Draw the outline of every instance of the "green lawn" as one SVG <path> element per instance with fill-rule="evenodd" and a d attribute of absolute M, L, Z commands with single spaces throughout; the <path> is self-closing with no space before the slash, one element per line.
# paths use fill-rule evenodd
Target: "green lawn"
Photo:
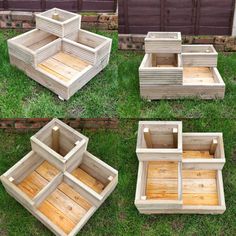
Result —
<path fill-rule="evenodd" d="M 118 51 L 118 38 L 117 33 L 97 32 L 113 38 L 113 42 L 112 53 L 110 63 L 107 68 L 78 92 L 68 101 L 60 101 L 56 95 L 29 78 L 22 72 L 10 65 L 7 50 L 6 39 L 18 34 L 14 31 L 0 31 L 0 117 L 64 117 L 112 117 L 131 118 L 136 117 L 151 118 L 155 117 L 166 118 L 172 118 L 227 117 L 231 117 L 236 115 L 236 53 L 226 54 L 219 53 L 218 68 L 226 84 L 226 95 L 224 100 L 205 101 L 203 100 L 191 100 L 155 101 L 149 102 L 140 98 L 139 93 L 138 69 L 144 53 Z"/>
<path fill-rule="evenodd" d="M 115 168 L 119 170 L 119 183 L 116 189 L 89 221 L 81 232 L 81 235 L 151 235 L 196 235 L 235 235 L 236 229 L 236 139 L 236 121 L 228 119 L 222 120 L 200 120 L 194 119 L 192 120 L 185 120 L 183 124 L 184 131 L 195 132 L 219 131 L 224 133 L 225 152 L 227 161 L 223 170 L 227 211 L 222 215 L 149 215 L 140 215 L 133 204 L 135 193 L 138 162 L 135 154 L 137 122 L 129 120 L 121 120 L 119 130 L 115 131 L 102 131 L 95 132 L 87 131 L 83 131 L 90 139 L 88 150 Z M 0 235 L 22 236 L 35 235 L 53 235 L 18 203 L 6 193 L 2 185 L 0 185 Z M 32 133 L 24 134 L 19 134 L 5 133 L 0 131 L 0 140 L 4 140 L 0 145 L 0 175 L 8 169 L 24 156 L 30 149 L 30 144 L 29 139 Z"/>

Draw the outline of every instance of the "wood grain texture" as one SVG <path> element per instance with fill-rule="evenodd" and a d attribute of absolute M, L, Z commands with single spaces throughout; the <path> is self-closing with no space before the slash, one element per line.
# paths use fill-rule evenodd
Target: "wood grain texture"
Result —
<path fill-rule="evenodd" d="M 198 158 L 203 159 L 212 159 L 215 157 L 208 152 L 210 151 L 183 151 L 183 159 L 194 159 L 196 158 L 200 159 Z"/>
<path fill-rule="evenodd" d="M 105 186 L 98 180 L 93 177 L 85 171 L 79 167 L 77 168 L 73 171 L 72 170 L 72 175 L 73 175 L 77 178 L 82 182 L 91 188 L 98 193 L 101 193 L 103 190 Z"/>

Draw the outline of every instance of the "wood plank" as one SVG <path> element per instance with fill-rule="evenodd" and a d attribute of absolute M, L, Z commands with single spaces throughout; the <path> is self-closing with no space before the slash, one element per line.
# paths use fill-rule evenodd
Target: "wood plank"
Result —
<path fill-rule="evenodd" d="M 57 39 L 57 37 L 53 35 L 51 35 L 39 41 L 35 42 L 32 44 L 28 46 L 26 46 L 32 50 L 36 50 L 46 45 L 56 39 Z"/>
<path fill-rule="evenodd" d="M 146 143 L 147 148 L 152 148 L 153 147 L 151 134 L 149 128 L 144 128 L 143 132 L 145 141 Z"/>
<path fill-rule="evenodd" d="M 183 83 L 196 83 L 201 84 L 210 83 L 214 84 L 215 83 L 213 75 L 210 69 L 211 68 L 205 67 L 184 67 L 183 70 Z"/>
<path fill-rule="evenodd" d="M 154 178 L 163 179 L 161 178 L 173 179 L 177 179 L 178 177 L 178 163 L 176 162 L 162 162 L 154 161 L 152 162 L 148 162 L 147 178 L 149 179 Z"/>
<path fill-rule="evenodd" d="M 81 71 L 86 68 L 86 67 L 90 65 L 86 62 L 82 60 L 77 57 L 74 56 L 67 53 L 61 52 L 58 53 L 53 56 L 53 58 L 70 67 L 80 72 Z"/>
<path fill-rule="evenodd" d="M 183 194 L 183 204 L 186 205 L 218 205 L 218 194 L 216 193 L 208 193 L 204 194 L 198 193 L 196 194 Z"/>
<path fill-rule="evenodd" d="M 165 200 L 177 200 L 178 198 L 178 194 L 176 193 L 154 193 L 150 192 L 147 196 L 147 199 L 151 199 L 156 200 L 154 199 Z"/>
<path fill-rule="evenodd" d="M 39 206 L 38 210 L 43 214 L 52 222 L 60 228 L 66 233 L 69 234 L 75 226 L 76 225 L 73 221 L 68 218 L 66 214 L 65 214 L 47 201 L 43 201 L 41 205 Z"/>
<path fill-rule="evenodd" d="M 56 189 L 55 191 L 46 198 L 46 202 L 47 201 L 55 207 L 62 212 L 71 220 L 76 224 L 77 224 L 86 213 L 86 210 L 80 206 L 70 198 L 62 192 L 60 190 Z"/>
<path fill-rule="evenodd" d="M 39 174 L 44 178 L 49 181 L 50 181 L 58 174 L 59 174 L 60 171 L 55 167 L 47 161 L 44 161 L 35 171 Z"/>
<path fill-rule="evenodd" d="M 60 143 L 59 144 L 60 134 L 60 130 L 58 126 L 54 126 L 52 129 L 52 149 L 58 153 L 59 153 L 59 149 Z"/>
<path fill-rule="evenodd" d="M 98 180 L 93 177 L 86 172 L 80 168 L 76 168 L 72 173 L 72 175 L 73 175 L 77 178 L 82 182 L 91 188 L 98 193 L 101 193 L 103 190 L 105 186 Z"/>
<path fill-rule="evenodd" d="M 41 189 L 47 185 L 48 181 L 45 179 L 40 175 L 36 172 L 34 171 L 29 175 L 21 182 L 17 185 L 22 191 L 32 199 L 33 197 L 37 195 L 37 194 Z"/>
<path fill-rule="evenodd" d="M 210 151 L 183 151 L 183 159 L 192 159 L 196 158 L 203 159 L 211 159 L 215 157 L 208 152 Z"/>
<path fill-rule="evenodd" d="M 161 194 L 170 193 L 178 193 L 178 183 L 177 179 L 147 179 L 146 195 L 149 196 L 149 194 L 158 193 L 163 193 Z M 190 186 L 188 185 L 187 185 L 188 187 Z"/>
<path fill-rule="evenodd" d="M 182 171 L 182 175 L 183 179 L 216 179 L 216 177 L 217 171 L 215 170 L 191 170 L 183 169 Z"/>
<path fill-rule="evenodd" d="M 72 187 L 67 184 L 63 182 L 58 186 L 58 189 L 68 196 L 69 197 L 79 205 L 82 207 L 87 211 L 93 206 L 82 196 L 82 195 L 75 191 Z"/>

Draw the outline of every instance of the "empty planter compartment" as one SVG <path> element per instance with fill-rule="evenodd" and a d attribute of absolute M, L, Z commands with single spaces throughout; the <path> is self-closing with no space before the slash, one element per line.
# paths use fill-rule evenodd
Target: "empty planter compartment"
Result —
<path fill-rule="evenodd" d="M 36 28 L 40 29 L 44 31 L 58 36 L 59 37 L 63 37 L 79 29 L 80 29 L 81 21 L 81 16 L 77 14 L 73 13 L 63 10 L 56 8 L 54 8 L 47 11 L 40 13 L 36 14 Z"/>
<path fill-rule="evenodd" d="M 41 129 L 41 130 L 31 137 L 31 145 L 33 150 L 41 155 L 46 159 L 52 163 L 61 170 L 65 170 L 67 166 L 71 165 L 79 158 L 81 158 L 87 147 L 88 138 L 78 132 L 70 127 L 59 120 L 54 119 Z"/>
<path fill-rule="evenodd" d="M 72 179 L 79 184 L 85 189 L 92 194 L 101 201 L 104 201 L 109 194 L 113 191 L 115 187 L 118 182 L 118 172 L 114 169 L 88 152 L 87 151 L 83 154 L 82 158 L 68 168 L 66 171 L 70 173 Z"/>
<path fill-rule="evenodd" d="M 41 199 L 37 202 L 36 207 L 35 216 L 53 232 L 57 235 L 64 236 L 72 236 L 76 235 L 89 219 L 97 209 L 100 203 L 82 188 L 71 180 L 68 176 L 64 175 L 59 183 L 55 183 Z"/>
<path fill-rule="evenodd" d="M 225 159 L 224 148 L 222 133 L 183 133 L 183 168 L 194 169 L 220 170 L 222 169 L 225 163 Z"/>
<path fill-rule="evenodd" d="M 8 47 L 10 58 L 14 57 L 18 59 L 23 61 L 28 64 L 35 67 L 36 66 L 35 55 L 39 52 L 47 45 L 51 46 L 51 43 L 58 39 L 58 37 L 46 32 L 42 31 L 38 29 L 35 29 L 20 35 L 8 40 Z"/>
<path fill-rule="evenodd" d="M 159 161 L 149 161 L 147 162 L 140 162 L 139 164 L 138 179 L 137 183 L 135 204 L 138 209 L 141 213 L 148 214 L 154 213 L 160 210 L 169 209 L 173 208 L 176 209 L 182 208 L 182 180 L 181 176 L 182 172 L 181 167 L 181 162 Z"/>
<path fill-rule="evenodd" d="M 182 45 L 181 33 L 179 32 L 149 32 L 146 37 L 145 40 L 145 52 L 148 53 L 181 53 L 181 43 Z"/>
<path fill-rule="evenodd" d="M 183 66 L 192 66 L 196 67 L 200 66 L 207 67 L 217 67 L 217 60 L 218 54 L 215 49 L 213 45 L 183 45 L 182 48 L 182 54 Z"/>
<path fill-rule="evenodd" d="M 74 42 L 76 46 L 77 45 L 81 47 L 86 51 L 87 49 L 92 52 L 93 52 L 92 57 L 93 58 L 89 58 L 89 55 L 87 56 L 88 58 L 87 60 L 94 64 L 98 63 L 107 64 L 109 59 L 108 55 L 110 55 L 112 40 L 109 38 L 84 30 L 81 29 L 68 35 L 65 38 L 69 39 Z"/>
<path fill-rule="evenodd" d="M 1 180 L 4 186 L 10 195 L 17 199 L 18 201 L 29 209 L 34 205 L 40 195 L 44 192 L 45 188 L 48 188 L 49 183 L 53 181 L 58 178 L 61 173 L 54 165 L 50 163 L 35 152 L 33 150 L 29 153 L 4 174 L 1 176 Z"/>
<path fill-rule="evenodd" d="M 140 87 L 147 85 L 163 85 L 182 84 L 183 82 L 183 70 L 182 63 L 181 54 L 166 53 L 153 53 L 151 54 L 145 54 L 145 55 L 141 64 L 139 68 L 139 73 Z"/>
<path fill-rule="evenodd" d="M 165 121 L 167 122 L 157 121 L 140 121 L 139 124 L 138 135 L 137 142 L 136 151 L 139 161 L 150 161 L 159 160 L 174 161 L 181 160 L 182 156 L 182 122 L 171 122 Z"/>

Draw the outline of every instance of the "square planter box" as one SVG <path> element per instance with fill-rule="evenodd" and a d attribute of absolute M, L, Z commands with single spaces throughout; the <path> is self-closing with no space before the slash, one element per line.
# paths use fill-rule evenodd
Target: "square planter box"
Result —
<path fill-rule="evenodd" d="M 225 163 L 225 157 L 224 150 L 223 137 L 222 133 L 183 133 L 183 158 L 182 162 L 184 168 L 193 169 L 222 170 Z"/>
<path fill-rule="evenodd" d="M 139 167 L 135 200 L 135 204 L 140 213 L 147 214 L 178 214 L 182 213 L 191 214 L 221 214 L 226 210 L 225 203 L 222 176 L 221 170 L 206 170 L 196 169 L 194 170 L 181 168 L 181 164 L 177 162 L 151 161 L 153 162 L 140 162 Z"/>
<path fill-rule="evenodd" d="M 181 33 L 179 32 L 148 32 L 148 33 L 145 39 L 145 52 L 148 53 L 181 53 L 181 43 L 182 45 Z"/>
<path fill-rule="evenodd" d="M 57 8 L 54 8 L 49 10 L 42 13 L 36 14 L 36 28 L 37 28 L 55 35 L 59 37 L 63 37 L 71 33 L 80 29 L 81 21 L 81 16 L 77 14 L 62 10 Z"/>
<path fill-rule="evenodd" d="M 20 35 L 8 40 L 8 49 L 10 56 L 12 56 L 34 67 L 36 66 L 36 54 L 39 52 L 46 46 L 46 47 L 48 51 L 48 45 L 53 45 L 53 41 L 58 41 L 58 37 L 49 33 L 42 31 L 38 29 L 35 29 Z"/>
<path fill-rule="evenodd" d="M 183 70 L 182 63 L 181 54 L 176 54 L 168 53 L 164 54 L 162 53 L 157 54 L 151 53 L 153 54 L 145 54 L 144 58 L 139 68 L 139 70 L 140 90 L 143 86 L 150 85 L 154 86 L 157 85 L 173 85 L 180 84 L 180 86 L 183 82 Z"/>
<path fill-rule="evenodd" d="M 138 135 L 137 142 L 136 151 L 139 161 L 155 161 L 159 160 L 170 161 L 180 161 L 182 158 L 182 122 L 155 121 L 140 121 L 139 124 Z"/>
<path fill-rule="evenodd" d="M 31 138 L 32 150 L 42 156 L 47 160 L 52 163 L 61 170 L 65 170 L 69 166 L 71 165 L 79 159 L 82 159 L 83 154 L 87 148 L 88 138 L 81 134 L 64 123 L 57 119 L 54 119 L 50 122 L 34 135 Z"/>
<path fill-rule="evenodd" d="M 144 84 L 140 85 L 140 93 L 143 98 L 154 100 L 155 99 L 172 99 L 189 98 L 212 99 L 223 99 L 225 92 L 225 85 L 223 80 L 217 69 L 218 68 L 202 67 L 183 67 L 183 81 L 182 85 L 180 84 L 166 85 Z"/>
<path fill-rule="evenodd" d="M 217 67 L 217 60 L 218 54 L 215 49 L 213 45 L 182 45 L 182 54 L 183 66 L 192 66 L 196 67 L 200 66 L 207 67 Z"/>
<path fill-rule="evenodd" d="M 61 236 L 75 236 L 115 188 L 118 182 L 118 172 L 114 169 L 85 150 L 82 154 L 77 154 L 77 158 L 72 161 L 71 153 L 80 153 L 82 149 L 73 148 L 72 143 L 76 140 L 84 141 L 84 136 L 70 130 L 58 120 L 53 120 L 35 135 L 44 143 L 40 148 L 36 147 L 37 151 L 32 151 L 24 157 L 5 173 L 1 176 L 1 180 L 7 192 L 26 208 L 33 215 L 56 235 Z M 58 151 L 65 157 L 69 157 L 68 169 L 60 169 L 60 163 L 58 166 L 57 153 L 51 148 L 57 143 Z M 53 134 L 54 125 L 60 128 Z M 59 144 L 55 141 L 55 137 L 59 138 Z M 53 139 L 47 133 L 52 133 Z M 69 154 L 63 155 L 69 151 Z M 40 150 L 41 148 L 47 151 Z"/>
<path fill-rule="evenodd" d="M 105 40 L 105 37 L 98 36 L 100 41 L 97 44 L 98 46 L 94 48 L 73 41 L 69 39 L 61 39 L 59 38 L 42 47 L 36 51 L 30 59 L 31 63 L 26 63 L 21 55 L 21 52 L 16 54 L 13 50 L 9 50 L 11 63 L 23 71 L 30 77 L 41 84 L 60 96 L 62 98 L 67 100 L 93 78 L 97 74 L 106 67 L 109 61 L 111 46 L 111 39 Z M 21 42 L 20 42 L 14 46 L 22 50 L 21 46 Z M 84 34 L 89 35 L 88 33 L 84 32 Z M 38 38 L 34 38 L 35 41 Z"/>

